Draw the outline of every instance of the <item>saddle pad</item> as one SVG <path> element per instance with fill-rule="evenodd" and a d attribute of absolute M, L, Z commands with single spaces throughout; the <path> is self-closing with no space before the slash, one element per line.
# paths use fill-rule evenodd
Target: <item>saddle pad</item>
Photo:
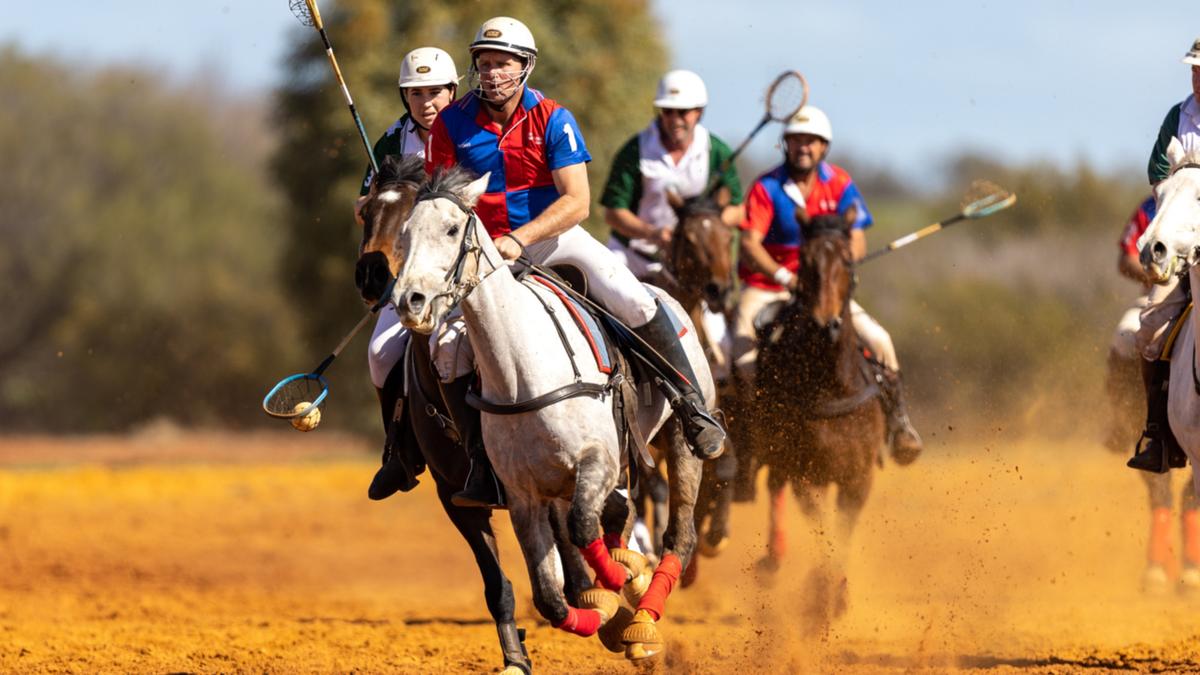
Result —
<path fill-rule="evenodd" d="M 601 329 L 594 315 L 578 301 L 566 293 L 553 281 L 545 277 L 535 275 L 530 278 L 552 291 L 562 302 L 574 320 L 576 325 L 587 340 L 599 371 L 606 374 L 610 374 L 613 368 L 612 359 L 609 353 L 609 347 L 604 333 Z"/>

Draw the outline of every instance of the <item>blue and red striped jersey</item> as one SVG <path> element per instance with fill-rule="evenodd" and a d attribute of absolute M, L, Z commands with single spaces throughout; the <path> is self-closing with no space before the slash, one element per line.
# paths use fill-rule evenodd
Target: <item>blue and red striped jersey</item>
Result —
<path fill-rule="evenodd" d="M 553 182 L 551 171 L 592 160 L 574 116 L 565 108 L 536 90 L 525 87 L 521 102 L 510 121 L 503 129 L 491 119 L 476 96 L 468 94 L 441 110 L 431 129 L 426 152 L 426 169 L 431 174 L 435 168 L 461 165 L 481 176 L 490 172 L 487 190 L 476 205 L 476 213 L 492 237 L 498 237 L 533 220 L 560 196 Z"/>
<path fill-rule="evenodd" d="M 1148 228 L 1156 213 L 1156 198 L 1152 195 L 1145 199 L 1133 213 L 1123 229 L 1118 246 L 1128 254 L 1136 257 L 1140 254 L 1137 245 L 1137 241 Z"/>
<path fill-rule="evenodd" d="M 764 247 L 774 260 L 794 273 L 798 270 L 803 237 L 799 221 L 795 217 L 796 203 L 783 190 L 789 179 L 786 166 L 781 165 L 759 177 L 753 186 L 746 200 L 746 218 L 740 227 L 762 233 Z M 805 200 L 806 213 L 811 217 L 846 213 L 853 205 L 858 213 L 853 228 L 865 229 L 873 223 L 872 217 L 861 194 L 848 173 L 843 168 L 822 161 L 817 168 L 817 178 L 810 195 Z M 745 283 L 768 290 L 783 290 L 771 277 L 742 266 L 739 273 Z"/>

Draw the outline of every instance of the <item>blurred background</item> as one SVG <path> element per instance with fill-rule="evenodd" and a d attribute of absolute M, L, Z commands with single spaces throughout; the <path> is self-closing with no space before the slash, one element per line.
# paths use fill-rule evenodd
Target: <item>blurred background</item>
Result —
<path fill-rule="evenodd" d="M 911 388 L 917 424 L 936 438 L 945 429 L 1094 437 L 1105 414 L 1104 367 L 1112 327 L 1139 289 L 1116 274 L 1117 237 L 1147 189 L 1145 165 L 1163 114 L 1189 92 L 1189 72 L 1178 60 L 1200 32 L 1192 2 L 1161 2 L 1130 9 L 1120 2 L 963 2 L 948 10 L 933 3 L 819 2 L 718 3 L 711 0 L 530 0 L 412 3 L 377 0 L 322 2 L 329 37 L 373 141 L 403 112 L 395 84 L 401 55 L 420 45 L 443 46 L 466 72 L 466 46 L 481 20 L 500 13 L 519 17 L 535 32 L 542 55 L 531 83 L 576 113 L 595 160 L 589 168 L 596 197 L 618 144 L 650 122 L 655 81 L 669 67 L 693 68 L 707 80 L 711 101 L 704 123 L 735 145 L 759 118 L 764 87 L 783 68 L 801 69 L 812 85 L 811 101 L 831 114 L 835 136 L 830 159 L 855 175 L 875 217 L 871 247 L 953 214 L 969 181 L 986 178 L 1018 193 L 1017 206 L 998 217 L 955 228 L 860 269 L 860 301 L 893 335 Z M 350 214 L 366 159 L 315 32 L 296 23 L 284 2 L 175 4 L 133 0 L 116 4 L 50 2 L 11 7 L 0 30 L 0 157 L 0 432 L 120 432 L 163 421 L 186 427 L 248 428 L 273 424 L 258 409 L 262 395 L 280 376 L 313 368 L 365 311 L 352 284 L 358 230 Z M 379 414 L 365 367 L 366 330 L 333 366 L 325 425 L 376 435 Z M 744 186 L 779 160 L 777 126 L 756 138 L 740 167 Z M 598 206 L 587 228 L 605 237 Z"/>

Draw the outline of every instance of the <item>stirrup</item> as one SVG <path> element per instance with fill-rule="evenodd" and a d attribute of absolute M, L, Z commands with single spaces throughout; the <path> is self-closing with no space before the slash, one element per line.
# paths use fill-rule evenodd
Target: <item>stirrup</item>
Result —
<path fill-rule="evenodd" d="M 501 483 L 492 471 L 482 472 L 490 475 L 482 476 L 477 476 L 477 469 L 480 463 L 472 461 L 463 489 L 452 495 L 450 502 L 456 506 L 470 508 L 507 509 L 505 497 Z"/>
<path fill-rule="evenodd" d="M 1133 469 L 1159 474 L 1168 473 L 1170 469 L 1168 457 L 1168 452 L 1165 441 L 1156 434 L 1156 425 L 1149 425 L 1139 439 L 1135 448 L 1135 455 L 1127 461 L 1126 466 Z"/>

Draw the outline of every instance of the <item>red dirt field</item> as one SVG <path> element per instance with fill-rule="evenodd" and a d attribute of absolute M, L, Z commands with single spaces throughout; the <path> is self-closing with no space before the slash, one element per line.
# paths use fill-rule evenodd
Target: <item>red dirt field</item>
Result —
<path fill-rule="evenodd" d="M 501 666 L 493 627 L 482 604 L 481 583 L 465 546 L 441 513 L 426 475 L 416 492 L 373 504 L 364 495 L 378 457 L 364 442 L 328 433 L 263 435 L 177 434 L 161 431 L 137 436 L 71 439 L 11 438 L 0 440 L 0 672 L 496 672 Z M 889 464 L 880 474 L 849 555 L 850 610 L 829 632 L 812 637 L 799 622 L 800 587 L 814 553 L 811 527 L 793 507 L 789 558 L 777 584 L 763 589 L 749 570 L 765 549 L 766 501 L 734 507 L 734 541 L 719 559 L 702 559 L 698 585 L 672 595 L 662 627 L 669 653 L 650 669 L 682 673 L 769 672 L 1200 672 L 1200 599 L 1145 596 L 1138 590 L 1149 517 L 1143 484 L 1118 458 L 1089 443 L 945 439 L 939 433 L 924 458 L 906 469 Z M 626 673 L 640 671 L 598 643 L 555 631 L 537 617 L 529 599 L 528 580 L 505 516 L 497 516 L 507 570 L 517 589 L 519 624 L 529 629 L 528 647 L 538 672 Z"/>

